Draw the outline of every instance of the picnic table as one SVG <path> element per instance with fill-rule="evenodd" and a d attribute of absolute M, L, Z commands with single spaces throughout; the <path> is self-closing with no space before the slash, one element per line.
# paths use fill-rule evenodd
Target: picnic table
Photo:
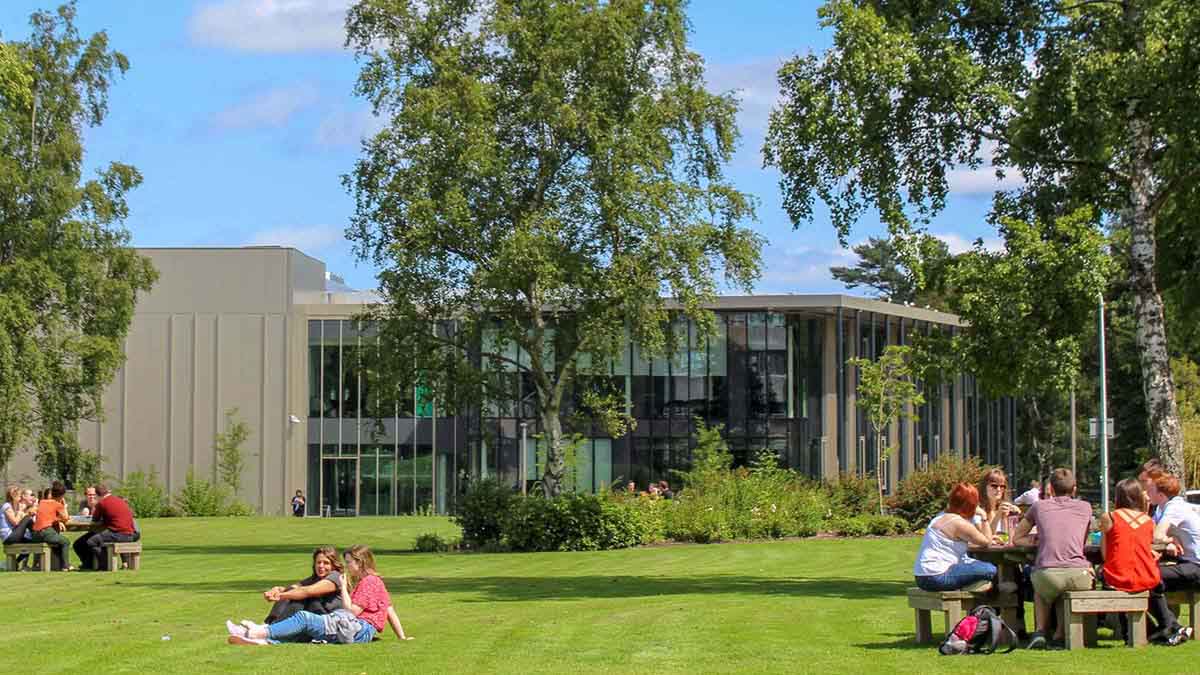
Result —
<path fill-rule="evenodd" d="M 90 530 L 93 524 L 91 516 L 82 516 L 76 515 L 70 517 L 66 524 L 66 531 L 73 532 L 81 532 Z"/>

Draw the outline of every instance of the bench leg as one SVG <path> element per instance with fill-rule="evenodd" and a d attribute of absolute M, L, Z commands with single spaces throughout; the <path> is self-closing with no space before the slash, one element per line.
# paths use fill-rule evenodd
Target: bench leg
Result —
<path fill-rule="evenodd" d="M 119 557 L 115 555 L 112 547 L 105 547 L 104 552 L 107 571 L 114 572 L 118 569 L 115 564 L 119 561 Z"/>
<path fill-rule="evenodd" d="M 1072 605 L 1069 600 L 1063 600 L 1063 614 L 1066 621 L 1064 633 L 1065 639 L 1065 646 L 1067 650 L 1074 650 L 1083 648 L 1085 645 L 1085 639 L 1084 620 L 1082 615 L 1074 613 Z"/>
<path fill-rule="evenodd" d="M 1098 615 L 1094 614 L 1088 614 L 1083 616 L 1084 624 L 1084 645 L 1088 647 L 1095 647 L 1098 642 Z"/>
<path fill-rule="evenodd" d="M 1129 626 L 1126 636 L 1126 641 L 1129 646 L 1134 647 L 1141 647 L 1147 645 L 1147 625 L 1146 612 L 1130 612 L 1126 614 Z"/>
<path fill-rule="evenodd" d="M 39 554 L 40 564 L 40 571 L 48 573 L 51 567 L 51 556 L 49 553 Z"/>
<path fill-rule="evenodd" d="M 962 604 L 956 603 L 946 603 L 943 610 L 945 621 L 945 627 L 944 634 L 948 634 L 958 623 L 962 619 L 964 614 Z"/>
<path fill-rule="evenodd" d="M 19 570 L 17 570 L 17 562 L 16 564 L 17 556 L 15 555 L 6 555 L 6 569 L 11 572 L 15 572 Z"/>
<path fill-rule="evenodd" d="M 916 637 L 917 644 L 926 644 L 932 642 L 931 618 L 929 610 L 915 609 Z"/>
<path fill-rule="evenodd" d="M 140 570 L 140 553 L 131 553 L 130 556 L 130 562 L 129 569 L 135 571 Z"/>

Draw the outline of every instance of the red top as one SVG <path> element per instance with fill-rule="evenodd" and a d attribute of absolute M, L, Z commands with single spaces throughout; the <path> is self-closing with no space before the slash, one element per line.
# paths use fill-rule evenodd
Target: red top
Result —
<path fill-rule="evenodd" d="M 1112 525 L 1105 535 L 1105 562 L 1103 567 L 1104 583 L 1117 590 L 1133 593 L 1150 590 L 1160 583 L 1159 569 L 1152 552 L 1154 523 L 1146 514 L 1126 509 L 1117 509 L 1110 514 Z"/>
<path fill-rule="evenodd" d="M 390 596 L 381 578 L 375 574 L 370 574 L 358 582 L 351 594 L 351 603 L 362 608 L 358 618 L 371 624 L 379 633 L 384 630 L 387 620 L 387 611 L 391 604 Z"/>
<path fill-rule="evenodd" d="M 61 522 L 65 523 L 68 519 L 68 515 L 66 509 L 65 504 L 57 499 L 48 498 L 39 500 L 35 519 L 32 528 L 34 532 L 39 532 L 48 528 L 52 527 L 55 522 Z"/>
<path fill-rule="evenodd" d="M 100 523 L 107 529 L 115 533 L 128 534 L 134 534 L 133 514 L 126 501 L 115 495 L 109 494 L 97 502 L 92 516 L 93 522 Z"/>

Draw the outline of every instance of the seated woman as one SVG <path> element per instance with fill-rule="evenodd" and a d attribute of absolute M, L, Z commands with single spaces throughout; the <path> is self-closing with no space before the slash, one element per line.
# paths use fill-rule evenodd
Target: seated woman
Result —
<path fill-rule="evenodd" d="M 967 556 L 968 544 L 984 546 L 991 545 L 994 539 L 986 536 L 971 522 L 979 503 L 979 494 L 975 487 L 967 483 L 960 483 L 951 490 L 946 509 L 935 516 L 928 524 L 913 569 L 917 587 L 927 591 L 946 591 L 963 589 L 978 592 L 990 590 L 997 574 L 997 567 L 991 563 L 972 559 Z"/>
<path fill-rule="evenodd" d="M 995 468 L 985 473 L 978 487 L 980 502 L 972 521 L 989 540 L 994 535 L 1010 535 L 1008 520 L 1011 515 L 1020 515 L 1020 509 L 1008 501 L 1008 486 L 1007 477 L 1003 469 Z"/>
<path fill-rule="evenodd" d="M 339 588 L 343 584 L 341 560 L 334 546 L 320 546 L 312 552 L 312 575 L 285 588 L 277 586 L 263 592 L 264 598 L 274 604 L 266 618 L 265 623 L 273 623 L 290 617 L 297 612 L 304 611 L 320 615 L 329 614 L 343 607 Z"/>
<path fill-rule="evenodd" d="M 17 486 L 10 486 L 6 493 L 6 499 L 0 506 L 0 540 L 4 543 L 19 543 L 23 538 L 24 529 L 17 538 L 13 538 L 14 528 L 18 527 L 25 516 L 21 499 L 21 488 Z"/>
<path fill-rule="evenodd" d="M 1145 511 L 1147 500 L 1138 479 L 1129 478 L 1121 481 L 1115 487 L 1115 510 L 1100 515 L 1099 524 L 1101 535 L 1101 554 L 1104 560 L 1101 580 L 1109 588 L 1130 593 L 1138 593 L 1151 590 L 1159 585 L 1161 578 L 1152 548 L 1153 534 L 1153 522 Z"/>
<path fill-rule="evenodd" d="M 66 571 L 71 571 L 69 553 L 71 544 L 62 533 L 69 518 L 64 499 L 65 487 L 61 481 L 54 481 L 50 490 L 50 496 L 39 501 L 35 518 L 32 527 L 33 532 L 32 541 L 49 544 L 51 548 L 52 569 Z"/>
<path fill-rule="evenodd" d="M 230 644 L 276 644 L 284 642 L 322 641 L 332 643 L 368 643 L 389 623 L 399 639 L 408 640 L 393 608 L 386 587 L 377 573 L 373 555 L 366 546 L 354 545 L 344 553 L 345 571 L 355 585 L 352 593 L 344 582 L 338 586 L 343 608 L 324 616 L 305 611 L 299 611 L 287 619 L 267 625 L 239 625 L 226 621 Z"/>

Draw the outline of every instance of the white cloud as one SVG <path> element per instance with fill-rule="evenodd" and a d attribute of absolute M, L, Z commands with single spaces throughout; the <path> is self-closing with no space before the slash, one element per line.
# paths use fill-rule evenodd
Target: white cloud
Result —
<path fill-rule="evenodd" d="M 961 195 L 989 195 L 997 191 L 1004 191 L 1018 188 L 1024 185 L 1024 181 L 1014 169 L 1008 169 L 1003 179 L 997 178 L 993 167 L 988 166 L 977 170 L 965 169 L 956 169 L 951 171 L 947 177 L 950 192 Z"/>
<path fill-rule="evenodd" d="M 345 13 L 352 0 L 222 0 L 201 5 L 189 19 L 189 34 L 193 42 L 201 45 L 247 51 L 278 53 L 306 51 L 334 51 L 343 49 L 345 38 Z"/>
<path fill-rule="evenodd" d="M 709 90 L 719 93 L 732 91 L 741 103 L 738 118 L 739 126 L 744 133 L 757 135 L 765 132 L 771 110 L 781 98 L 776 74 L 785 61 L 782 56 L 777 58 L 741 63 L 709 63 L 706 69 L 706 80 Z"/>
<path fill-rule="evenodd" d="M 220 131 L 241 130 L 282 127 L 297 113 L 315 104 L 319 99 L 317 87 L 309 82 L 290 86 L 273 88 L 234 104 L 214 114 L 210 120 L 209 128 Z"/>
<path fill-rule="evenodd" d="M 930 232 L 932 236 L 944 242 L 947 246 L 951 254 L 957 255 L 973 248 L 975 239 L 968 239 L 956 233 L 948 232 L 944 233 Z M 1004 248 L 1004 244 L 998 237 L 983 237 L 983 248 L 988 251 L 995 252 L 1001 252 Z"/>
<path fill-rule="evenodd" d="M 344 236 L 344 230 L 342 226 L 330 225 L 312 225 L 310 226 L 287 226 L 262 230 L 253 234 L 248 243 L 252 245 L 267 245 L 293 247 L 309 253 L 320 251 L 343 240 Z"/>
<path fill-rule="evenodd" d="M 764 272 L 755 289 L 759 293 L 806 293 L 839 292 L 845 290 L 841 283 L 833 279 L 829 270 L 831 266 L 851 266 L 857 259 L 857 255 L 848 248 L 799 245 L 782 249 L 767 249 L 764 256 Z"/>
<path fill-rule="evenodd" d="M 384 128 L 385 122 L 365 108 L 357 110 L 342 109 L 331 112 L 322 119 L 315 133 L 315 141 L 318 146 L 330 148 L 350 146 L 357 147 L 362 140 L 377 133 Z"/>

